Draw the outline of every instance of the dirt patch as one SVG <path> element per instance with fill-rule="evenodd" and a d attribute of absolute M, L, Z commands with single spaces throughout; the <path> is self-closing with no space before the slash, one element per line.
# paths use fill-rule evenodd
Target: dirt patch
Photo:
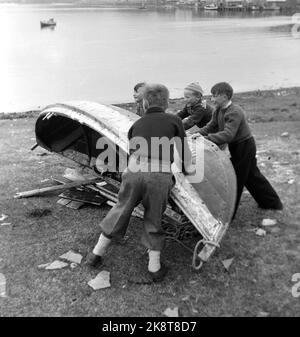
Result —
<path fill-rule="evenodd" d="M 40 208 L 35 208 L 37 209 L 34 209 L 28 212 L 27 215 L 28 217 L 39 218 L 46 216 L 51 214 L 53 212 L 49 209 L 45 208 L 44 209 Z"/>

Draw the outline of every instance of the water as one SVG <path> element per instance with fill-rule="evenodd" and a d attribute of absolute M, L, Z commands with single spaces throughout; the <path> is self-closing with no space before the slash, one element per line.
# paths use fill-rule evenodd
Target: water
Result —
<path fill-rule="evenodd" d="M 137 82 L 144 81 L 165 83 L 169 87 L 172 97 L 181 97 L 184 86 L 193 81 L 199 81 L 207 94 L 214 83 L 220 81 L 229 81 L 237 91 L 283 87 L 300 85 L 300 39 L 293 38 L 290 32 L 279 32 L 270 30 L 271 26 L 291 23 L 291 18 L 287 16 L 257 14 L 220 16 L 216 13 L 194 11 L 189 9 L 157 10 L 76 8 L 69 6 L 29 5 L 0 5 L 0 111 L 18 111 L 41 105 L 70 100 L 89 100 L 107 103 L 127 102 L 132 101 L 132 88 Z M 53 17 L 57 22 L 55 29 L 40 29 L 40 21 Z"/>

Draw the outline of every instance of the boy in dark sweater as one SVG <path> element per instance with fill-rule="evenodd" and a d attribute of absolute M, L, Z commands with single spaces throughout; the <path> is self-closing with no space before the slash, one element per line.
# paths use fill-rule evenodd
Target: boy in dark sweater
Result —
<path fill-rule="evenodd" d="M 165 112 L 168 106 L 169 92 L 164 85 L 155 84 L 153 85 L 146 85 L 143 98 L 146 114 L 134 123 L 128 133 L 130 149 L 130 156 L 128 166 L 122 176 L 122 181 L 118 196 L 118 202 L 108 213 L 100 225 L 102 233 L 92 253 L 87 259 L 90 266 L 96 267 L 102 264 L 102 258 L 112 238 L 116 237 L 120 238 L 125 235 L 131 215 L 135 207 L 141 202 L 144 207 L 144 230 L 142 236 L 142 243 L 148 250 L 149 257 L 148 272 L 153 282 L 161 281 L 166 273 L 166 267 L 160 263 L 160 253 L 164 245 L 165 235 L 161 225 L 161 219 L 166 207 L 170 192 L 174 184 L 174 180 L 171 170 L 171 165 L 174 159 L 174 147 L 155 148 L 153 140 L 169 139 L 171 144 L 173 139 L 184 166 L 189 166 L 191 162 L 191 153 L 187 143 L 186 136 L 181 120 L 176 116 Z M 144 147 L 140 139 L 145 143 Z"/>
<path fill-rule="evenodd" d="M 241 196 L 244 186 L 245 186 L 261 208 L 270 209 L 281 210 L 283 206 L 279 197 L 273 188 L 257 167 L 256 154 L 256 145 L 245 116 L 245 114 L 241 107 L 231 102 L 233 91 L 232 87 L 227 82 L 223 82 L 215 85 L 211 88 L 212 98 L 216 108 L 213 114 L 211 121 L 204 127 L 199 130 L 199 133 L 219 146 L 221 146 L 227 143 L 231 156 L 231 160 L 235 170 L 237 179 L 237 196 L 235 209 L 233 218 L 234 218 Z"/>
<path fill-rule="evenodd" d="M 184 96 L 186 103 L 185 108 L 176 115 L 182 119 L 185 130 L 189 129 L 195 125 L 201 128 L 207 124 L 210 120 L 212 116 L 213 109 L 202 99 L 203 95 L 203 91 L 200 85 L 196 82 L 188 85 L 184 90 Z"/>

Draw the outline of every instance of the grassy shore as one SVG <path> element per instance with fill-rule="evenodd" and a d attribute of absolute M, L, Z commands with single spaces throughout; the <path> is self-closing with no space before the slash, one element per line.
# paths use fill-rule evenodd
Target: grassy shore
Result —
<path fill-rule="evenodd" d="M 251 128 L 257 141 L 259 166 L 280 195 L 285 206 L 282 212 L 264 211 L 259 209 L 249 194 L 245 192 L 236 218 L 230 227 L 222 243 L 221 247 L 199 273 L 191 268 L 191 253 L 176 242 L 169 242 L 163 254 L 163 260 L 171 269 L 163 284 L 129 284 L 128 279 L 143 272 L 147 260 L 139 240 L 143 221 L 133 217 L 128 232 L 128 240 L 122 244 L 115 244 L 109 249 L 105 262 L 105 269 L 111 272 L 111 288 L 93 291 L 86 283 L 99 272 L 90 270 L 83 266 L 53 271 L 39 270 L 37 266 L 54 260 L 69 250 L 73 250 L 85 256 L 94 244 L 99 232 L 98 224 L 110 208 L 86 206 L 79 210 L 73 210 L 57 205 L 57 194 L 25 199 L 13 199 L 14 193 L 48 185 L 50 181 L 43 180 L 63 173 L 66 167 L 72 167 L 69 161 L 39 148 L 33 152 L 29 149 L 35 142 L 34 126 L 37 112 L 21 115 L 5 115 L 0 121 L 0 151 L 1 155 L 0 176 L 0 218 L 2 213 L 9 217 L 3 221 L 11 225 L 0 226 L 0 272 L 5 275 L 7 282 L 7 298 L 0 298 L 0 316 L 148 316 L 152 317 L 163 316 L 164 309 L 179 307 L 180 316 L 298 316 L 300 311 L 299 299 L 292 296 L 292 275 L 300 272 L 299 266 L 300 254 L 300 201 L 299 187 L 300 161 L 300 88 L 292 88 L 272 91 L 260 91 L 235 95 L 235 101 L 244 107 L 247 112 Z M 267 236 L 256 236 L 255 230 L 264 218 L 277 219 L 277 225 L 267 228 Z M 182 107 L 182 99 L 171 101 L 170 109 L 176 111 Z M 228 272 L 223 266 L 222 260 L 235 258 Z M 192 248 L 196 240 L 190 239 L 184 242 Z M 133 104 L 122 104 L 123 108 L 132 109 Z M 284 131 L 288 133 L 286 137 L 281 136 Z"/>

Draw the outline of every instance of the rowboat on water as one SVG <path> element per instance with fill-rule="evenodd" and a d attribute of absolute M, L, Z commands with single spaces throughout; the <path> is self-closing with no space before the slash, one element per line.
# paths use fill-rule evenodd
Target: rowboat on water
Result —
<path fill-rule="evenodd" d="M 218 6 L 215 4 L 208 4 L 204 6 L 204 9 L 207 10 L 218 10 Z"/>
<path fill-rule="evenodd" d="M 98 155 L 104 152 L 97 145 L 99 140 L 105 140 L 116 155 L 119 169 L 128 159 L 128 146 L 127 133 L 132 124 L 140 117 L 129 111 L 114 106 L 85 101 L 73 101 L 64 103 L 53 104 L 43 109 L 36 122 L 35 131 L 37 144 L 47 150 L 68 158 L 89 170 L 99 172 L 97 161 Z M 220 245 L 222 239 L 228 228 L 233 214 L 236 197 L 236 179 L 234 170 L 228 155 L 211 142 L 201 137 L 194 140 L 189 134 L 188 141 L 193 154 L 193 163 L 197 163 L 199 156 L 199 149 L 202 149 L 203 178 L 199 181 L 192 181 L 190 177 L 180 172 L 174 172 L 176 183 L 171 193 L 169 209 L 173 210 L 173 213 L 181 212 L 197 230 L 201 234 L 201 238 L 194 247 L 193 265 L 195 269 L 199 269 Z M 116 172 L 116 180 L 121 176 Z"/>
<path fill-rule="evenodd" d="M 52 17 L 51 19 L 44 21 L 40 21 L 41 28 L 48 27 L 52 27 L 56 26 L 56 23 Z"/>

